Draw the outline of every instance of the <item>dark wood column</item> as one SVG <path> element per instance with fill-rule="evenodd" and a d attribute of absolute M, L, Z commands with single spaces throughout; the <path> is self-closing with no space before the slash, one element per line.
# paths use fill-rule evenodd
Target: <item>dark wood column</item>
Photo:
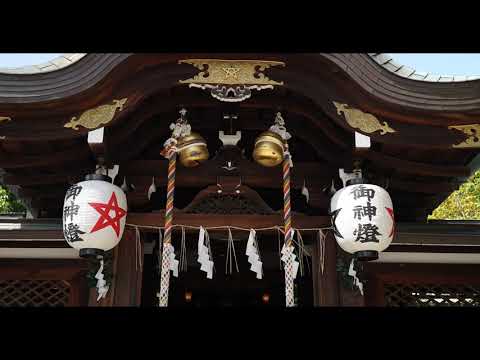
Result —
<path fill-rule="evenodd" d="M 326 236 L 324 268 L 324 271 L 322 275 L 320 260 L 320 241 L 317 237 L 314 241 L 312 261 L 313 267 L 313 278 L 314 300 L 314 306 L 338 306 L 339 304 L 338 286 L 336 266 L 336 261 L 337 245 L 332 233 L 329 231 Z"/>
<path fill-rule="evenodd" d="M 96 300 L 96 289 L 92 289 L 90 299 L 90 305 L 103 307 L 107 306 L 140 306 L 141 300 L 144 250 L 142 237 L 140 235 L 140 246 L 137 245 L 135 230 L 126 226 L 122 239 L 119 244 L 114 250 L 113 263 L 113 279 L 107 297 L 98 302 Z"/>

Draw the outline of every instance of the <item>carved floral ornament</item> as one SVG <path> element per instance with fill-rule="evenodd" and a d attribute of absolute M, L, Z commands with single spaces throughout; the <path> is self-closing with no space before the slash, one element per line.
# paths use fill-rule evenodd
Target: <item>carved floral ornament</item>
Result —
<path fill-rule="evenodd" d="M 450 126 L 447 128 L 458 130 L 464 133 L 469 136 L 464 141 L 458 144 L 453 144 L 452 147 L 455 148 L 480 148 L 480 124 L 471 124 L 467 125 Z"/>
<path fill-rule="evenodd" d="M 282 86 L 284 82 L 279 82 L 270 79 L 262 72 L 273 66 L 285 66 L 285 63 L 277 61 L 247 60 L 230 60 L 208 59 L 186 59 L 184 60 L 179 60 L 179 64 L 185 63 L 193 65 L 201 71 L 191 79 L 183 80 L 178 81 L 182 84 L 189 84 L 189 87 L 195 87 L 203 89 L 209 89 L 213 97 L 221 101 L 228 102 L 239 102 L 251 97 L 251 90 L 255 90 L 272 89 L 276 86 Z"/>
<path fill-rule="evenodd" d="M 78 119 L 75 116 L 71 118 L 72 119 L 63 126 L 67 128 L 71 128 L 74 130 L 79 130 L 79 126 L 82 126 L 88 129 L 95 129 L 101 125 L 109 123 L 115 116 L 117 110 L 122 111 L 126 102 L 127 102 L 127 98 L 123 98 L 119 100 L 113 100 L 111 104 L 100 105 L 100 106 L 90 109 L 82 113 Z"/>
<path fill-rule="evenodd" d="M 337 109 L 337 114 L 339 115 L 343 114 L 347 123 L 353 128 L 358 129 L 365 133 L 373 133 L 380 130 L 380 135 L 384 135 L 388 133 L 393 133 L 397 131 L 390 127 L 386 121 L 383 122 L 383 124 L 373 115 L 351 107 L 347 104 L 343 104 L 333 101 L 333 103 Z"/>

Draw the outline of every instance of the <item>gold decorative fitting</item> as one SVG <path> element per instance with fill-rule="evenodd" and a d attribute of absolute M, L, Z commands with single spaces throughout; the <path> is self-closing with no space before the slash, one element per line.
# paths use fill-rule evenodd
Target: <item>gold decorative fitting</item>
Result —
<path fill-rule="evenodd" d="M 0 117 L 0 123 L 5 122 L 11 121 L 12 120 L 11 117 L 1 116 Z"/>
<path fill-rule="evenodd" d="M 468 135 L 467 139 L 461 143 L 452 145 L 453 148 L 480 148 L 480 124 L 471 124 L 467 125 L 450 126 L 447 128 L 458 130 Z"/>
<path fill-rule="evenodd" d="M 109 123 L 113 118 L 117 110 L 122 111 L 127 100 L 127 97 L 120 100 L 113 100 L 113 104 L 103 105 L 88 110 L 83 113 L 78 120 L 74 115 L 69 122 L 63 126 L 67 128 L 71 128 L 74 130 L 79 130 L 78 126 L 82 126 L 89 129 L 94 129 L 100 126 L 100 125 Z"/>
<path fill-rule="evenodd" d="M 387 133 L 393 133 L 397 131 L 393 129 L 388 125 L 388 123 L 384 121 L 382 125 L 378 119 L 374 115 L 367 113 L 365 113 L 360 110 L 351 107 L 347 104 L 342 104 L 334 101 L 333 103 L 337 109 L 337 114 L 341 115 L 342 111 L 348 124 L 352 127 L 366 133 L 373 133 L 377 131 L 381 131 L 380 135 L 384 135 Z"/>
<path fill-rule="evenodd" d="M 207 59 L 186 59 L 184 60 L 179 60 L 179 64 L 185 63 L 190 64 L 201 70 L 199 74 L 190 79 L 178 81 L 182 83 L 211 84 L 236 85 L 283 85 L 283 82 L 278 82 L 270 79 L 261 72 L 272 66 L 285 66 L 285 63 L 276 61 L 244 60 L 229 60 Z"/>
<path fill-rule="evenodd" d="M 285 63 L 277 61 L 247 60 L 231 60 L 209 59 L 187 59 L 183 60 L 179 60 L 179 64 L 191 64 L 201 71 L 191 79 L 183 80 L 178 81 L 182 84 L 189 84 L 190 87 L 196 87 L 204 89 L 210 89 L 212 96 L 222 101 L 233 102 L 243 101 L 251 96 L 251 90 L 273 89 L 274 86 L 281 86 L 284 82 L 278 82 L 270 79 L 262 72 L 273 66 L 285 66 Z"/>

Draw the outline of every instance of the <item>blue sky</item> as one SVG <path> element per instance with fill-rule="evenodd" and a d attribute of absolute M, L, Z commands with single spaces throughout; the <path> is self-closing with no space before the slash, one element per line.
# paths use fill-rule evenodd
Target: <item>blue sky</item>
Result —
<path fill-rule="evenodd" d="M 53 59 L 61 55 L 60 53 L 34 53 L 14 54 L 4 53 L 0 53 L 0 67 L 21 67 L 30 65 L 34 65 L 43 63 Z"/>
<path fill-rule="evenodd" d="M 396 62 L 413 68 L 419 71 L 432 73 L 438 75 L 480 75 L 480 53 L 456 54 L 450 54 L 446 53 L 442 54 L 396 54 L 390 54 Z"/>
<path fill-rule="evenodd" d="M 413 54 L 390 54 L 398 63 L 409 66 L 418 71 L 427 72 L 439 75 L 480 75 L 480 53 L 458 54 L 433 54 L 435 53 L 423 54 L 419 53 Z M 19 67 L 43 63 L 52 59 L 60 55 L 59 53 L 39 53 L 33 54 L 29 53 L 19 54 L 9 54 L 5 53 L 0 55 L 0 67 Z"/>

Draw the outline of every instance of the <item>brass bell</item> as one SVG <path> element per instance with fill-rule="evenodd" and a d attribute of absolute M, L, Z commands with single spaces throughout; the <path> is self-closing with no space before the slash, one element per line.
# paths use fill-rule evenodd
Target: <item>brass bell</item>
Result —
<path fill-rule="evenodd" d="M 179 155 L 180 163 L 186 167 L 194 167 L 198 165 L 209 158 L 209 152 L 208 154 L 207 144 L 204 138 L 197 133 L 191 132 L 190 135 L 180 138 L 177 147 L 181 147 L 188 146 L 188 147 L 180 151 Z M 197 145 L 189 146 L 187 145 L 198 143 Z"/>
<path fill-rule="evenodd" d="M 267 131 L 260 134 L 256 139 L 253 153 L 253 157 L 256 162 L 263 166 L 268 167 L 273 167 L 279 165 L 283 161 L 284 153 L 284 145 L 283 140 L 280 135 L 270 131 Z"/>

